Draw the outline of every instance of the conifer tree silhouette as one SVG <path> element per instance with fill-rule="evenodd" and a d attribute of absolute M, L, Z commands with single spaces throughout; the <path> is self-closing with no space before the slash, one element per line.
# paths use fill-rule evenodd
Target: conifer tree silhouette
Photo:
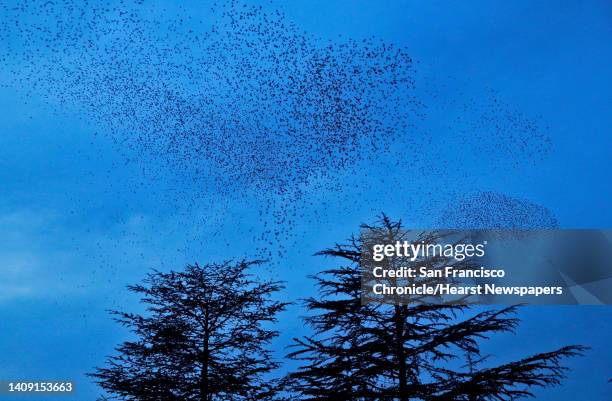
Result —
<path fill-rule="evenodd" d="M 363 236 L 353 236 L 347 244 L 339 244 L 318 254 L 339 259 L 344 262 L 341 266 L 322 272 L 314 277 L 319 290 L 319 297 L 306 299 L 306 307 L 311 313 L 305 320 L 313 329 L 313 335 L 295 339 L 289 357 L 302 362 L 302 366 L 287 376 L 287 382 L 299 399 L 323 401 L 329 400 L 362 401 L 368 400 L 483 401 L 509 401 L 533 395 L 533 388 L 558 385 L 567 368 L 562 364 L 565 358 L 580 355 L 587 349 L 582 346 L 566 346 L 551 352 L 541 353 L 497 366 L 491 366 L 487 356 L 482 354 L 480 344 L 494 333 L 513 332 L 519 322 L 516 305 L 493 311 L 471 307 L 466 303 L 440 304 L 421 302 L 400 302 L 396 304 L 362 303 L 361 276 L 362 251 L 365 245 Z M 374 226 L 362 225 L 366 231 L 376 233 L 388 239 L 399 238 L 404 231 L 400 221 L 396 222 L 383 215 Z M 443 264 L 452 264 L 443 258 L 433 262 Z"/>
<path fill-rule="evenodd" d="M 277 333 L 269 327 L 287 304 L 272 300 L 271 296 L 282 288 L 281 282 L 259 280 L 249 273 L 249 267 L 260 264 L 259 260 L 200 265 L 190 265 L 183 271 L 164 273 L 157 271 L 148 274 L 142 284 L 128 287 L 130 291 L 141 295 L 141 302 L 146 305 L 146 313 L 138 314 L 112 311 L 116 321 L 130 329 L 137 339 L 122 343 L 116 349 L 118 354 L 108 358 L 106 366 L 97 368 L 90 376 L 114 399 L 139 401 L 160 400 L 237 401 L 274 399 L 277 390 L 276 383 L 267 375 L 279 365 L 272 360 L 268 346 Z"/>

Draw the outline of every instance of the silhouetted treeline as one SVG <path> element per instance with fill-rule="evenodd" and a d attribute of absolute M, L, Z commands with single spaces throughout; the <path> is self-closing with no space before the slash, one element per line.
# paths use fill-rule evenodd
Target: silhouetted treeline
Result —
<path fill-rule="evenodd" d="M 512 332 L 518 326 L 517 307 L 473 311 L 468 305 L 409 302 L 404 304 L 361 303 L 361 257 L 364 244 L 361 237 L 352 237 L 346 245 L 339 244 L 318 254 L 339 259 L 338 267 L 324 271 L 314 277 L 319 294 L 304 301 L 309 314 L 305 319 L 313 334 L 295 339 L 287 357 L 301 362 L 301 367 L 283 377 L 273 371 L 280 366 L 271 359 L 270 341 L 279 333 L 271 328 L 287 303 L 273 300 L 273 295 L 283 287 L 279 282 L 259 280 L 248 269 L 259 261 L 186 266 L 185 271 L 151 272 L 141 285 L 130 286 L 129 290 L 139 294 L 147 309 L 143 315 L 114 311 L 116 321 L 132 330 L 136 338 L 118 345 L 116 356 L 109 357 L 105 367 L 100 367 L 91 375 L 113 399 L 138 401 L 161 400 L 241 401 L 245 400 L 388 401 L 508 401 L 532 396 L 534 388 L 559 385 L 567 368 L 562 364 L 566 358 L 582 354 L 586 347 L 573 345 L 525 357 L 516 361 L 493 366 L 481 350 L 481 343 L 495 333 Z M 401 224 L 383 216 L 375 225 L 361 227 L 389 238 L 395 238 L 402 230 Z"/>
<path fill-rule="evenodd" d="M 320 296 L 306 300 L 306 306 L 310 313 L 306 320 L 314 330 L 314 335 L 296 339 L 290 357 L 305 362 L 299 370 L 289 375 L 288 385 L 304 400 L 407 400 L 446 401 L 512 400 L 533 395 L 532 388 L 559 384 L 566 368 L 561 364 L 565 358 L 582 354 L 585 348 L 581 346 L 569 346 L 493 367 L 486 363 L 486 356 L 481 353 L 480 343 L 494 333 L 512 332 L 519 322 L 516 316 L 517 306 L 471 313 L 469 306 L 462 304 L 441 304 L 423 303 L 403 304 L 361 303 L 361 258 L 364 244 L 361 237 L 352 237 L 347 245 L 337 245 L 318 254 L 339 259 L 340 265 L 336 268 L 324 271 L 315 277 Z M 402 236 L 402 224 L 383 216 L 376 226 L 363 225 L 362 230 L 393 243 Z M 438 259 L 434 263 L 451 266 L 455 261 Z"/>
<path fill-rule="evenodd" d="M 134 341 L 127 341 L 117 347 L 118 355 L 108 358 L 106 366 L 98 368 L 92 375 L 104 390 L 120 400 L 202 400 L 271 400 L 277 390 L 275 381 L 265 376 L 279 365 L 272 360 L 268 344 L 278 333 L 267 326 L 276 321 L 276 315 L 285 308 L 286 303 L 271 300 L 271 296 L 283 286 L 278 282 L 259 280 L 248 272 L 249 267 L 261 263 L 242 261 L 237 263 L 210 264 L 189 266 L 183 271 L 164 273 L 155 271 L 147 276 L 142 285 L 129 286 L 129 290 L 141 295 L 141 300 L 147 307 L 147 314 L 134 314 L 117 311 L 113 312 L 116 321 L 129 328 L 136 337 Z"/>

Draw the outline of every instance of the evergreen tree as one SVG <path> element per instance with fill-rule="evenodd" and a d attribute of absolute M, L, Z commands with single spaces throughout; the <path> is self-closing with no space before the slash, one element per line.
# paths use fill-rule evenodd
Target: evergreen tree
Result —
<path fill-rule="evenodd" d="M 490 368 L 486 356 L 481 353 L 480 343 L 494 333 L 513 332 L 518 323 L 516 306 L 495 310 L 473 309 L 466 303 L 430 303 L 417 298 L 392 304 L 362 302 L 362 262 L 362 252 L 372 240 L 364 235 L 387 239 L 383 243 L 392 243 L 403 239 L 406 232 L 399 222 L 393 222 L 384 215 L 375 226 L 362 226 L 362 236 L 351 238 L 348 244 L 339 244 L 318 254 L 341 259 L 344 265 L 323 272 L 314 277 L 319 289 L 319 297 L 306 299 L 306 307 L 312 314 L 305 319 L 313 329 L 313 335 L 296 339 L 289 357 L 300 361 L 304 364 L 296 371 L 288 375 L 289 386 L 304 400 L 355 400 L 498 401 L 508 401 L 531 395 L 534 388 L 559 384 L 566 369 L 562 363 L 565 358 L 582 354 L 585 348 L 581 346 L 569 346 Z M 432 267 L 458 265 L 455 261 L 441 256 L 426 261 Z M 426 242 L 436 242 L 435 234 L 427 234 Z"/>
<path fill-rule="evenodd" d="M 242 261 L 237 263 L 227 262 L 221 264 L 191 265 L 184 270 L 165 273 L 154 271 L 147 275 L 142 285 L 128 286 L 129 290 L 141 295 L 141 300 L 146 306 L 146 313 L 138 314 L 114 311 L 115 320 L 132 331 L 137 339 L 124 342 L 116 348 L 118 354 L 108 358 L 106 367 L 98 367 L 92 375 L 101 387 L 116 399 L 139 401 L 160 400 L 237 401 L 273 399 L 277 391 L 274 381 L 269 379 L 269 373 L 279 365 L 272 361 L 268 345 L 278 333 L 268 327 L 276 321 L 276 315 L 288 304 L 272 300 L 271 296 L 282 288 L 281 282 L 256 280 L 248 271 L 251 266 L 258 265 L 260 261 Z"/>

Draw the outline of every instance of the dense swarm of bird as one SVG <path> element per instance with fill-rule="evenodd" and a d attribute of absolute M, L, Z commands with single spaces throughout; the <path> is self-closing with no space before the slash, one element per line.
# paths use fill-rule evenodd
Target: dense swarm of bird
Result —
<path fill-rule="evenodd" d="M 59 109 L 74 109 L 109 135 L 129 158 L 155 162 L 160 171 L 173 171 L 176 175 L 174 199 L 181 203 L 196 202 L 207 197 L 235 200 L 253 196 L 258 198 L 268 243 L 282 243 L 303 216 L 305 207 L 333 197 L 347 205 L 360 200 L 347 195 L 347 186 L 363 185 L 363 189 L 382 178 L 375 175 L 375 167 L 385 163 L 402 173 L 385 175 L 389 187 L 401 191 L 413 176 L 434 175 L 438 186 L 442 185 L 447 169 L 436 150 L 438 137 L 449 137 L 456 143 L 468 143 L 463 151 L 470 155 L 498 150 L 511 160 L 542 155 L 550 146 L 535 122 L 511 110 L 493 96 L 485 106 L 464 102 L 451 133 L 442 133 L 423 128 L 430 109 L 436 107 L 435 98 L 425 99 L 418 96 L 416 65 L 405 48 L 375 38 L 324 40 L 299 29 L 278 10 L 234 1 L 211 3 L 209 9 L 191 13 L 179 6 L 163 8 L 140 1 L 75 2 L 64 0 L 41 2 L 3 2 L 0 32 L 4 61 L 18 88 L 45 98 Z M 152 183 L 157 175 L 154 171 L 149 176 Z"/>
<path fill-rule="evenodd" d="M 438 223 L 444 227 L 464 229 L 505 229 L 514 230 L 537 229 L 550 229 L 559 227 L 557 219 L 549 209 L 526 200 L 513 197 L 495 192 L 485 191 L 464 196 L 452 203 L 441 216 Z"/>

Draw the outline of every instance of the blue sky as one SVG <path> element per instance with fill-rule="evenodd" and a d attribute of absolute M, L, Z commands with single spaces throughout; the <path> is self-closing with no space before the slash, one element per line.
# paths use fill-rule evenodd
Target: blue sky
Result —
<path fill-rule="evenodd" d="M 318 193 L 303 215 L 311 216 L 324 207 L 326 215 L 297 222 L 300 247 L 277 259 L 265 274 L 287 279 L 286 295 L 296 299 L 313 291 L 305 276 L 333 263 L 310 255 L 356 232 L 360 223 L 372 221 L 383 210 L 418 227 L 432 225 L 446 201 L 458 192 L 494 191 L 545 206 L 556 216 L 561 227 L 611 228 L 610 197 L 612 142 L 612 74 L 608 73 L 612 58 L 612 6 L 606 1 L 570 2 L 477 2 L 442 1 L 359 2 L 307 1 L 261 3 L 267 8 L 280 8 L 297 27 L 324 40 L 340 40 L 338 36 L 360 39 L 375 36 L 406 48 L 417 62 L 417 87 L 425 97 L 433 87 L 437 96 L 428 127 L 440 140 L 433 144 L 440 181 L 428 183 L 436 189 L 426 195 L 409 184 L 389 189 L 382 183 L 384 172 L 371 165 L 371 189 L 368 193 L 346 186 L 340 199 L 335 193 Z M 261 221 L 254 217 L 263 205 L 262 199 L 219 198 L 212 192 L 195 204 L 169 200 L 176 189 L 175 173 L 147 174 L 142 171 L 160 167 L 126 162 L 130 150 L 119 150 L 105 133 L 106 127 L 79 114 L 77 105 L 54 103 L 23 86 L 13 84 L 7 71 L 0 70 L 0 190 L 0 259 L 4 274 L 0 284 L 0 379 L 76 379 L 80 400 L 95 399 L 99 390 L 83 375 L 99 364 L 128 333 L 110 320 L 107 309 L 139 309 L 136 300 L 124 290 L 126 284 L 137 282 L 149 268 L 179 268 L 186 263 L 252 255 L 259 243 L 245 232 L 260 230 Z M 593 348 L 585 357 L 571 361 L 571 371 L 563 387 L 540 392 L 539 400 L 604 400 L 611 387 L 605 382 L 612 374 L 609 340 L 612 319 L 610 307 L 525 307 L 517 336 L 497 336 L 485 348 L 503 361 L 570 343 L 588 344 Z M 538 163 L 527 162 L 522 156 L 495 152 L 467 151 L 446 128 L 448 120 L 470 101 L 486 103 L 493 93 L 513 110 L 537 122 L 553 143 L 550 152 Z M 304 312 L 297 306 L 284 315 L 279 325 L 283 333 L 275 345 L 282 356 L 290 338 L 302 333 L 302 323 L 293 317 Z M 186 12 L 200 13 L 198 1 L 186 4 Z M 520 164 L 510 166 L 506 161 L 518 159 Z"/>

